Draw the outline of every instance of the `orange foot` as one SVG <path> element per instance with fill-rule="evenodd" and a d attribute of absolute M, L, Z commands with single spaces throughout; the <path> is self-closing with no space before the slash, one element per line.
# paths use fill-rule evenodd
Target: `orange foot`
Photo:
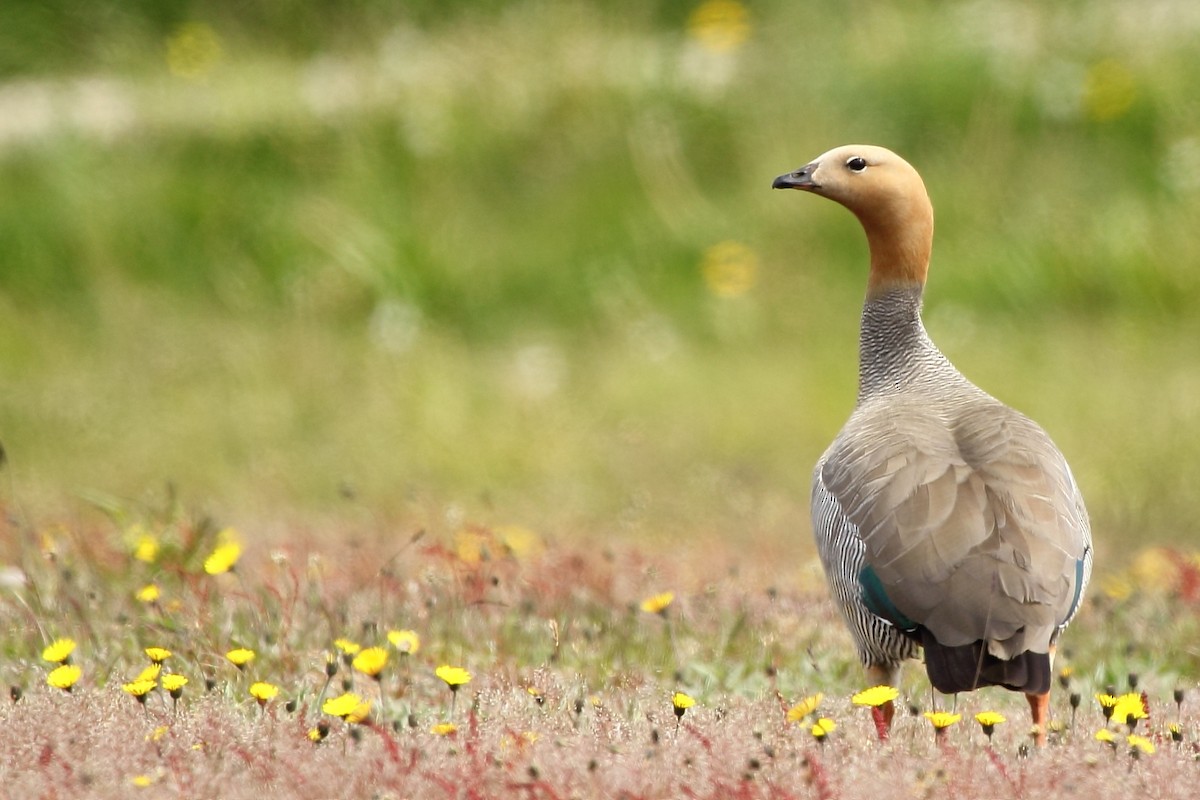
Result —
<path fill-rule="evenodd" d="M 1045 746 L 1047 739 L 1047 728 L 1049 721 L 1049 692 L 1042 694 L 1025 694 L 1030 707 L 1034 729 L 1034 736 L 1035 744 L 1040 747 Z"/>

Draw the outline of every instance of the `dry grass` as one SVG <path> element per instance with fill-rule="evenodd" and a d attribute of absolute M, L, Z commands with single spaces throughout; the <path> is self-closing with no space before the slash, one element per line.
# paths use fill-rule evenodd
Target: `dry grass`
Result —
<path fill-rule="evenodd" d="M 717 541 L 645 548 L 617 538 L 603 545 L 531 536 L 523 529 L 471 527 L 425 535 L 370 529 L 292 530 L 272 541 L 249 541 L 233 573 L 209 575 L 202 566 L 219 538 L 212 523 L 171 517 L 139 523 L 160 546 L 152 564 L 131 557 L 138 528 L 81 522 L 34 528 L 8 514 L 1 677 L 20 699 L 1 705 L 0 780 L 12 797 L 382 797 L 931 797 L 1192 796 L 1200 720 L 1189 698 L 1178 711 L 1171 693 L 1194 673 L 1195 561 L 1182 555 L 1149 550 L 1126 575 L 1111 577 L 1068 637 L 1074 671 L 1070 687 L 1084 697 L 1073 729 L 1066 691 L 1056 692 L 1055 711 L 1062 724 L 1047 750 L 1025 754 L 1027 714 L 1021 698 L 993 689 L 957 699 L 964 720 L 936 740 L 925 718 L 902 714 L 889 742 L 878 742 L 870 713 L 849 703 L 862 680 L 813 567 L 779 541 L 748 549 Z M 1092 738 L 1104 721 L 1091 694 L 1134 668 L 1149 700 L 1150 718 L 1137 727 L 1158 749 L 1137 759 Z M 379 682 L 354 672 L 343 658 L 327 692 L 324 671 L 336 637 L 383 645 L 391 628 L 415 629 L 423 643 L 411 656 L 393 650 Z M 176 706 L 161 688 L 142 706 L 121 687 L 146 665 L 148 645 L 173 651 L 164 668 L 190 679 Z M 46 686 L 42 648 L 63 635 L 75 639 L 83 678 L 70 693 Z M 820 712 L 839 726 L 824 744 L 785 716 L 789 705 L 817 691 L 826 694 Z M 350 688 L 372 702 L 372 719 L 358 726 L 321 714 L 321 699 Z M 930 707 L 929 689 L 915 667 L 907 671 L 904 700 L 914 711 Z M 433 670 L 449 662 L 474 673 L 455 701 Z M 970 716 L 986 707 L 1008 715 L 990 746 Z M 259 679 L 277 684 L 281 694 L 260 708 L 247 689 Z M 676 595 L 662 615 L 641 611 L 640 601 L 664 589 Z M 241 671 L 223 657 L 235 645 L 253 648 L 258 657 Z M 677 720 L 670 697 L 679 689 L 698 701 Z M 163 592 L 157 604 L 138 602 L 133 594 L 152 580 Z M 315 745 L 307 733 L 323 721 L 330 735 Z M 432 726 L 451 720 L 458 728 L 452 735 L 437 735 Z M 1167 723 L 1180 722 L 1183 742 L 1172 743 Z"/>
<path fill-rule="evenodd" d="M 164 711 L 144 711 L 117 689 L 89 689 L 71 697 L 40 689 L 7 710 L 2 768 L 9 796 L 132 796 L 134 775 L 148 776 L 147 797 L 235 798 L 276 797 L 702 797 L 707 798 L 939 796 L 968 798 L 997 797 L 1192 796 L 1196 767 L 1193 749 L 1161 745 L 1157 753 L 1136 760 L 1082 735 L 1023 759 L 1011 754 L 1013 738 L 1004 736 L 993 751 L 975 727 L 958 731 L 943 745 L 935 745 L 925 720 L 903 720 L 893 742 L 880 745 L 867 718 L 840 700 L 826 710 L 841 721 L 832 741 L 821 746 L 794 724 L 785 723 L 780 704 L 769 698 L 732 698 L 716 707 L 690 711 L 678 728 L 662 690 L 649 686 L 609 690 L 601 706 L 574 713 L 572 697 L 580 686 L 557 684 L 564 676 L 538 670 L 550 688 L 546 707 L 537 708 L 523 689 L 501 674 L 480 678 L 474 705 L 453 737 L 439 737 L 426 730 L 369 726 L 351 738 L 339 723 L 324 743 L 314 746 L 305 735 L 311 719 L 270 706 L 265 714 L 238 707 L 213 694 L 198 698 L 174 716 Z"/>

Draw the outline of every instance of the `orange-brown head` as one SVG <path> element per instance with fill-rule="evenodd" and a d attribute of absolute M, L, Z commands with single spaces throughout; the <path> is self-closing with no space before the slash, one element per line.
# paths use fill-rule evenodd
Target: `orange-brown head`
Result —
<path fill-rule="evenodd" d="M 778 177 L 773 181 L 773 188 L 792 188 L 811 192 L 836 201 L 854 213 L 862 223 L 868 239 L 871 261 L 868 294 L 872 295 L 891 287 L 925 283 L 933 236 L 933 211 L 925 186 L 916 170 L 902 158 L 885 148 L 869 145 L 845 145 L 826 152 L 802 168 Z"/>

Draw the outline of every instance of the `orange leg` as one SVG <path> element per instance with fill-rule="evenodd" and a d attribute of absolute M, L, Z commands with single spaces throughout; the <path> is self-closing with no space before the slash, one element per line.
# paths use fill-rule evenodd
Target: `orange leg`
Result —
<path fill-rule="evenodd" d="M 1046 734 L 1049 721 L 1049 692 L 1042 694 L 1025 694 L 1030 707 L 1033 723 L 1036 732 L 1034 733 L 1035 744 L 1040 747 L 1046 745 Z"/>
<path fill-rule="evenodd" d="M 1035 730 L 1034 739 L 1037 746 L 1041 747 L 1046 745 L 1049 720 L 1049 692 L 1042 694 L 1026 694 L 1026 698 L 1030 706 L 1032 719 Z M 1049 647 L 1049 656 L 1052 675 L 1054 661 L 1056 653 L 1056 643 L 1051 643 Z"/>

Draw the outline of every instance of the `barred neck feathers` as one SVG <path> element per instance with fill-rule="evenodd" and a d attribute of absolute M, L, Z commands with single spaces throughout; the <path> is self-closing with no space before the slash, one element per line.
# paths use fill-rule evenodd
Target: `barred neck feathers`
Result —
<path fill-rule="evenodd" d="M 957 371 L 929 339 L 920 317 L 921 289 L 919 285 L 909 284 L 882 288 L 869 294 L 863 308 L 860 333 L 858 403 L 862 403 L 873 396 L 901 391 L 923 380 L 933 379 L 944 384 L 959 377 Z"/>

